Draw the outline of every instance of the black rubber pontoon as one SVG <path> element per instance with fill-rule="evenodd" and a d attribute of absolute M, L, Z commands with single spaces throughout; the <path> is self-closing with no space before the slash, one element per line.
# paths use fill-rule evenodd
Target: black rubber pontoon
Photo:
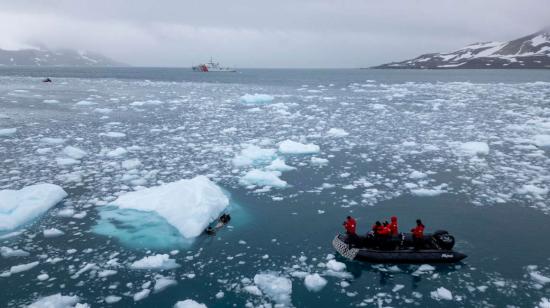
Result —
<path fill-rule="evenodd" d="M 438 231 L 433 234 L 425 234 L 421 248 L 415 248 L 415 244 L 410 234 L 401 234 L 397 237 L 393 237 L 380 240 L 371 235 L 364 237 L 351 237 L 339 234 L 332 241 L 333 246 L 339 254 L 348 259 L 376 263 L 452 263 L 459 262 L 468 256 L 453 250 L 454 242 L 454 238 L 445 231 Z"/>

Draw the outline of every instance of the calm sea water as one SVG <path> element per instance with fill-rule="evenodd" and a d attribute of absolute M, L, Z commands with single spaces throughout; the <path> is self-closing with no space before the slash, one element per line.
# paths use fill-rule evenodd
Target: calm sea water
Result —
<path fill-rule="evenodd" d="M 19 307 L 51 294 L 73 295 L 93 307 L 104 307 L 107 295 L 122 298 L 112 306 L 171 307 L 178 301 L 192 299 L 210 307 L 280 305 L 303 307 L 369 306 L 381 307 L 419 306 L 424 307 L 536 307 L 550 297 L 550 274 L 549 215 L 550 164 L 548 142 L 550 134 L 550 70 L 477 70 L 415 71 L 381 70 L 243 70 L 237 73 L 195 73 L 182 68 L 0 68 L 0 128 L 18 128 L 14 135 L 0 137 L 0 189 L 17 189 L 43 181 L 62 186 L 70 196 L 33 223 L 23 227 L 23 233 L 0 241 L 0 246 L 29 251 L 28 257 L 0 258 L 0 272 L 8 272 L 11 266 L 39 261 L 35 268 L 1 278 L 0 299 L 2 306 Z M 456 249 L 469 255 L 460 265 L 435 265 L 433 270 L 418 272 L 419 265 L 377 265 L 337 260 L 346 264 L 346 271 L 335 273 L 327 270 L 326 263 L 334 252 L 330 244 L 346 215 L 357 217 L 360 232 L 366 232 L 374 221 L 397 215 L 403 230 L 409 229 L 421 217 L 429 230 L 448 229 L 457 239 Z M 232 223 L 215 236 L 186 241 L 160 217 L 129 212 L 126 226 L 105 218 L 106 205 L 120 194 L 143 186 L 149 187 L 205 174 L 231 195 Z M 297 169 L 281 173 L 287 187 L 243 186 L 241 180 L 249 170 L 266 168 L 264 161 L 241 167 L 232 161 L 249 145 L 275 150 L 284 139 L 319 145 L 319 153 L 295 155 L 276 154 Z M 171 270 L 135 270 L 128 267 L 135 259 L 166 252 L 181 266 Z M 261 295 L 253 290 L 255 275 L 269 274 L 291 282 L 292 290 L 272 290 L 258 284 Z M 71 164 L 60 164 L 64 147 L 71 145 L 86 151 L 87 155 Z M 318 272 L 328 283 L 319 292 L 309 291 L 302 276 Z M 273 99 L 246 103 L 241 97 L 246 94 L 267 94 Z M 161 276 L 177 283 L 159 292 L 153 290 Z M 44 238 L 42 230 L 54 227 L 66 233 L 57 238 Z M 125 159 L 139 159 L 141 166 L 129 171 L 120 166 Z M 129 150 L 125 157 L 110 157 L 105 154 L 119 146 Z M 439 288 L 450 290 L 453 298 L 445 301 L 436 295 Z M 82 215 L 59 217 L 59 210 L 69 208 Z M 150 296 L 135 302 L 134 295 L 147 288 Z M 109 138 L 108 132 L 124 133 L 123 138 Z M 49 85 L 39 82 L 46 75 L 55 81 Z M 43 138 L 61 138 L 60 143 L 46 143 Z M 331 129 L 342 129 L 346 134 L 330 134 Z M 318 165 L 311 157 L 328 160 Z M 48 278 L 40 281 L 37 276 L 46 272 Z M 117 272 L 104 277 L 105 269 Z"/>

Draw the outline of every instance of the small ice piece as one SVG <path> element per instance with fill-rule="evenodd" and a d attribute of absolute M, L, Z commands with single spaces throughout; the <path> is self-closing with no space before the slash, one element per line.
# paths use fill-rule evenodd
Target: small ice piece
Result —
<path fill-rule="evenodd" d="M 275 158 L 276 154 L 276 150 L 271 148 L 261 148 L 255 145 L 246 144 L 243 148 L 240 153 L 233 158 L 232 163 L 237 167 L 250 166 L 256 164 L 267 163 Z"/>
<path fill-rule="evenodd" d="M 184 238 L 193 238 L 201 234 L 210 222 L 214 221 L 229 204 L 229 200 L 220 187 L 204 176 L 198 176 L 192 179 L 187 179 L 124 194 L 110 204 L 123 209 L 132 209 L 147 212 L 155 212 L 176 228 Z"/>
<path fill-rule="evenodd" d="M 133 297 L 134 301 L 139 301 L 144 299 L 147 298 L 150 293 L 150 290 L 148 289 L 144 289 L 134 294 Z"/>
<path fill-rule="evenodd" d="M 57 214 L 58 216 L 63 217 L 71 217 L 75 214 L 75 210 L 72 208 L 63 208 L 65 209 L 61 209 Z"/>
<path fill-rule="evenodd" d="M 56 161 L 59 166 L 68 166 L 73 165 L 80 164 L 80 161 L 72 158 L 56 158 Z"/>
<path fill-rule="evenodd" d="M 549 189 L 547 188 L 543 188 L 530 184 L 525 184 L 527 185 L 523 185 L 521 188 L 517 189 L 517 192 L 520 194 L 530 194 L 536 196 L 542 196 L 546 195 L 549 191 Z"/>
<path fill-rule="evenodd" d="M 543 297 L 540 302 L 538 306 L 538 308 L 550 308 L 550 300 L 547 298 Z"/>
<path fill-rule="evenodd" d="M 11 136 L 15 134 L 17 130 L 16 128 L 0 128 L 0 137 L 4 137 Z"/>
<path fill-rule="evenodd" d="M 462 154 L 471 156 L 482 155 L 488 155 L 490 150 L 489 145 L 485 142 L 466 142 L 460 144 L 458 149 Z"/>
<path fill-rule="evenodd" d="M 316 145 L 311 143 L 309 144 L 304 144 L 290 140 L 287 139 L 279 143 L 279 152 L 285 154 L 305 154 L 318 153 L 320 150 L 319 146 Z"/>
<path fill-rule="evenodd" d="M 218 299 L 219 299 L 223 298 L 225 294 L 223 293 L 225 292 L 219 291 L 220 292 L 216 293 L 215 297 Z"/>
<path fill-rule="evenodd" d="M 93 111 L 98 113 L 107 114 L 112 112 L 112 109 L 108 108 L 95 108 Z"/>
<path fill-rule="evenodd" d="M 329 163 L 328 159 L 321 158 L 315 157 L 311 157 L 311 164 L 316 165 L 324 165 Z"/>
<path fill-rule="evenodd" d="M 43 184 L 37 184 L 25 187 L 19 190 L 0 190 L 0 231 L 5 231 L 14 229 L 36 218 L 58 203 L 68 195 L 60 186 L 45 183 Z"/>
<path fill-rule="evenodd" d="M 397 292 L 404 288 L 405 286 L 401 284 L 396 284 L 392 290 L 392 292 Z"/>
<path fill-rule="evenodd" d="M 330 270 L 332 270 L 336 272 L 344 271 L 346 269 L 346 265 L 344 263 L 331 259 L 326 263 L 326 267 Z"/>
<path fill-rule="evenodd" d="M 83 100 L 78 102 L 74 105 L 81 106 L 87 106 L 96 105 L 97 103 L 89 101 Z"/>
<path fill-rule="evenodd" d="M 123 161 L 121 165 L 122 165 L 123 168 L 129 170 L 139 168 L 137 167 L 141 166 L 141 162 L 139 159 L 135 158 L 134 159 L 130 159 Z"/>
<path fill-rule="evenodd" d="M 240 97 L 240 100 L 248 104 L 267 103 L 268 103 L 274 100 L 274 97 L 270 95 L 266 94 L 257 94 L 259 93 L 252 94 L 248 94 L 248 93 Z"/>
<path fill-rule="evenodd" d="M 533 138 L 533 143 L 538 146 L 541 147 L 550 147 L 550 135 L 535 135 Z"/>
<path fill-rule="evenodd" d="M 36 261 L 34 262 L 23 264 L 12 266 L 11 267 L 9 272 L 11 273 L 9 274 L 13 274 L 22 272 L 27 271 L 37 266 L 39 263 L 40 262 Z"/>
<path fill-rule="evenodd" d="M 349 135 L 350 134 L 343 129 L 339 128 L 332 128 L 327 132 L 327 136 L 336 138 L 345 137 Z"/>
<path fill-rule="evenodd" d="M 255 285 L 248 285 L 243 288 L 245 291 L 253 295 L 257 296 L 261 296 L 262 294 L 261 290 Z"/>
<path fill-rule="evenodd" d="M 87 153 L 81 149 L 73 146 L 68 146 L 63 149 L 62 153 L 67 156 L 74 159 L 81 159 L 87 155 Z"/>
<path fill-rule="evenodd" d="M 107 152 L 106 156 L 111 158 L 120 157 L 125 155 L 129 152 L 124 148 L 122 147 L 117 147 L 117 148 L 108 152 Z"/>
<path fill-rule="evenodd" d="M 422 197 L 429 197 L 441 195 L 441 194 L 446 192 L 445 190 L 439 189 L 433 189 L 420 188 L 416 189 L 412 189 L 411 192 L 414 195 Z"/>
<path fill-rule="evenodd" d="M 320 276 L 319 274 L 315 273 L 316 274 L 311 274 L 306 276 L 304 280 L 305 285 L 308 290 L 313 292 L 317 292 L 324 288 L 327 284 L 327 280 Z"/>
<path fill-rule="evenodd" d="M 81 307 L 87 307 L 87 305 L 78 305 L 79 297 L 77 296 L 65 296 L 60 293 L 56 294 L 52 295 L 41 298 L 26 307 L 29 308 L 58 308 Z"/>
<path fill-rule="evenodd" d="M 54 99 L 47 99 L 42 101 L 44 102 L 42 103 L 51 104 L 55 104 L 59 103 L 59 101 Z"/>
<path fill-rule="evenodd" d="M 116 303 L 122 299 L 121 297 L 112 295 L 108 295 L 110 296 L 105 297 L 104 301 L 106 302 L 104 303 L 111 304 Z"/>
<path fill-rule="evenodd" d="M 174 306 L 174 308 L 207 308 L 207 306 L 205 304 L 199 303 L 195 301 L 190 299 L 187 299 L 183 301 L 178 301 Z"/>
<path fill-rule="evenodd" d="M 164 277 L 161 276 L 156 279 L 154 287 L 154 293 L 157 293 L 162 291 L 171 286 L 173 286 L 177 284 L 177 282 L 176 280 Z"/>
<path fill-rule="evenodd" d="M 110 276 L 117 274 L 117 271 L 115 270 L 106 269 L 108 270 L 103 270 L 98 273 L 98 277 L 101 278 L 107 277 Z"/>
<path fill-rule="evenodd" d="M 529 273 L 529 274 L 531 278 L 532 279 L 538 283 L 543 285 L 549 283 L 550 283 L 550 277 L 548 277 L 541 275 L 539 272 L 533 271 Z"/>
<path fill-rule="evenodd" d="M 49 279 L 49 275 L 45 273 L 43 273 L 39 275 L 38 274 L 37 279 L 40 281 L 44 281 L 48 279 Z"/>
<path fill-rule="evenodd" d="M 56 228 L 49 228 L 51 229 L 47 229 L 43 230 L 43 233 L 44 237 L 49 238 L 57 237 L 61 236 L 65 234 L 64 232 Z"/>
<path fill-rule="evenodd" d="M 287 165 L 283 159 L 278 158 L 274 160 L 273 160 L 270 165 L 269 165 L 265 168 L 266 170 L 275 171 L 280 171 L 282 172 L 294 170 L 297 168 Z"/>
<path fill-rule="evenodd" d="M 63 144 L 65 141 L 66 140 L 61 138 L 57 138 L 45 137 L 47 138 L 43 138 L 39 141 L 42 143 L 48 144 L 55 145 Z"/>
<path fill-rule="evenodd" d="M 0 255 L 5 258 L 16 257 L 26 257 L 30 255 L 28 252 L 21 249 L 13 249 L 9 247 L 2 246 L 1 248 L 0 246 Z"/>
<path fill-rule="evenodd" d="M 108 132 L 106 133 L 101 133 L 98 135 L 112 138 L 122 138 L 126 137 L 126 135 L 125 133 L 117 132 Z"/>
<path fill-rule="evenodd" d="M 435 267 L 432 266 L 428 264 L 422 264 L 416 271 L 411 274 L 417 276 L 423 274 L 430 273 L 434 271 L 435 271 Z"/>
<path fill-rule="evenodd" d="M 279 178 L 281 176 L 281 172 L 277 171 L 265 171 L 254 169 L 249 171 L 242 177 L 241 177 L 239 181 L 242 185 L 247 186 L 252 185 L 267 186 L 279 188 L 283 188 L 287 186 L 287 182 Z"/>
<path fill-rule="evenodd" d="M 158 255 L 148 256 L 134 262 L 129 267 L 133 269 L 144 270 L 151 269 L 158 270 L 173 269 L 179 267 L 180 265 L 176 263 L 174 259 L 170 259 L 168 254 L 156 254 Z"/>
<path fill-rule="evenodd" d="M 419 171 L 414 170 L 414 171 L 411 172 L 411 174 L 409 174 L 409 178 L 414 179 L 419 179 L 424 178 L 428 175 L 424 173 Z"/>
<path fill-rule="evenodd" d="M 453 300 L 453 296 L 451 292 L 447 289 L 443 287 L 439 287 L 436 291 L 432 291 L 430 294 L 433 299 L 438 300 Z"/>
<path fill-rule="evenodd" d="M 281 276 L 275 273 L 264 273 L 262 274 L 256 274 L 254 278 L 254 282 L 261 290 L 264 293 L 279 305 L 282 306 L 289 306 L 291 303 L 292 283 L 291 280 L 283 276 Z"/>

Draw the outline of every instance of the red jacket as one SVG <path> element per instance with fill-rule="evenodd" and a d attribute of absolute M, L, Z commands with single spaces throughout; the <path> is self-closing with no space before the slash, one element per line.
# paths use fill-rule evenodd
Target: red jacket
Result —
<path fill-rule="evenodd" d="M 417 225 L 415 228 L 411 229 L 411 231 L 413 235 L 413 237 L 418 238 L 423 238 L 424 226 L 425 225 Z"/>
<path fill-rule="evenodd" d="M 344 226 L 346 230 L 347 233 L 352 234 L 356 234 L 356 223 L 355 219 L 351 218 L 345 221 Z"/>
<path fill-rule="evenodd" d="M 390 234 L 391 234 L 391 228 L 390 230 L 389 226 L 383 226 L 379 228 L 378 229 L 378 230 L 377 234 L 379 235 L 386 236 Z"/>
<path fill-rule="evenodd" d="M 389 227 L 393 236 L 397 236 L 398 234 L 398 228 L 397 219 L 394 215 L 394 217 L 391 217 L 391 224 L 390 222 Z"/>

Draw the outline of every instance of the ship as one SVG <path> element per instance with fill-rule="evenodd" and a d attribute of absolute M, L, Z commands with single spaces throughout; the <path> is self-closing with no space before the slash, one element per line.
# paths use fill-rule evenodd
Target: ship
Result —
<path fill-rule="evenodd" d="M 232 68 L 227 67 L 223 67 L 218 63 L 220 62 L 214 62 L 212 58 L 211 58 L 209 62 L 202 64 L 197 65 L 192 67 L 193 71 L 200 72 L 236 72 L 236 70 Z"/>

